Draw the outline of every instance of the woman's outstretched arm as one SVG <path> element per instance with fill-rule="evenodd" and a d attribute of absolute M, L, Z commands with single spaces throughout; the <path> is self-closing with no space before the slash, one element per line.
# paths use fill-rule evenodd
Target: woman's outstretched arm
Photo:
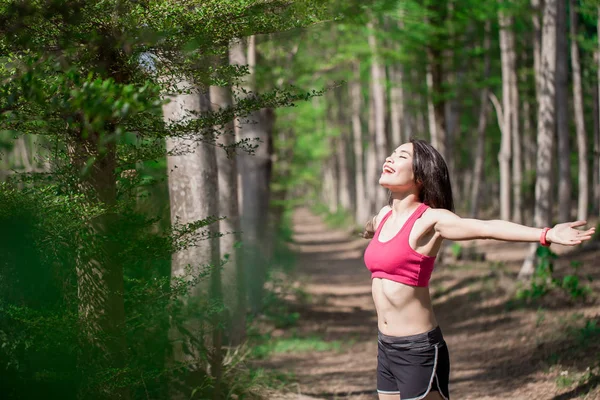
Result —
<path fill-rule="evenodd" d="M 544 228 L 534 228 L 502 220 L 482 220 L 461 218 L 452 212 L 441 209 L 434 209 L 434 229 L 443 238 L 455 241 L 477 239 L 493 239 L 506 241 L 539 242 Z M 576 245 L 590 239 L 595 232 L 595 228 L 584 230 L 574 229 L 585 225 L 586 221 L 576 221 L 556 225 L 546 233 L 547 242 L 565 245 Z"/>

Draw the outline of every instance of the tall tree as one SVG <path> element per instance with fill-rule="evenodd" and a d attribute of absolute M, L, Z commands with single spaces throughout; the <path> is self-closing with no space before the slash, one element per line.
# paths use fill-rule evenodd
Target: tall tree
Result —
<path fill-rule="evenodd" d="M 499 10 L 501 59 L 502 65 L 502 111 L 501 142 L 500 151 L 498 157 L 500 168 L 500 216 L 502 219 L 509 220 L 511 216 L 510 209 L 510 185 L 511 177 L 510 173 L 511 147 L 511 124 L 512 120 L 511 115 L 514 109 L 511 103 L 511 91 L 512 61 L 514 57 L 514 52 L 512 36 L 512 24 L 511 20 L 507 15 L 507 11 L 502 6 Z M 501 7 L 505 2 L 500 0 Z"/>
<path fill-rule="evenodd" d="M 212 144 L 203 143 L 190 136 L 185 137 L 167 138 L 167 160 L 171 217 L 172 223 L 183 226 L 216 217 L 219 212 L 218 197 L 213 194 L 218 193 L 218 175 L 215 148 Z M 190 311 L 184 324 L 184 330 L 190 333 L 201 341 L 207 340 L 211 347 L 211 370 L 218 388 L 221 376 L 221 362 L 222 334 L 219 315 L 215 313 L 210 321 L 211 325 L 209 329 L 204 328 L 205 321 L 198 319 L 198 307 L 202 298 L 208 293 L 214 303 L 219 304 L 222 300 L 219 241 L 215 239 L 218 233 L 218 224 L 212 223 L 205 232 L 193 233 L 188 239 L 191 244 L 173 254 L 172 263 L 172 276 L 176 279 L 181 278 L 192 281 L 203 275 L 206 267 L 210 267 L 210 285 L 208 291 L 201 285 L 197 285 L 187 300 Z M 167 124 L 184 122 L 199 114 L 205 114 L 211 110 L 209 88 L 196 88 L 190 81 L 181 81 L 178 85 L 178 90 L 189 92 L 188 94 L 179 94 L 163 107 L 164 117 Z M 191 337 L 181 334 L 178 327 L 174 327 L 172 335 L 176 338 L 173 356 L 175 361 L 190 363 L 191 372 L 189 376 L 193 377 L 205 370 L 204 366 L 193 364 L 197 359 L 198 344 Z M 212 336 L 206 337 L 203 333 L 212 329 Z M 189 385 L 199 384 L 192 380 Z"/>
<path fill-rule="evenodd" d="M 353 65 L 353 76 L 349 83 L 349 95 L 351 111 L 352 133 L 353 153 L 354 151 L 356 185 L 355 186 L 356 190 L 355 197 L 356 201 L 355 208 L 355 219 L 360 224 L 366 223 L 369 214 L 365 182 L 363 135 L 361 116 L 362 95 L 360 77 L 360 65 L 356 61 Z"/>
<path fill-rule="evenodd" d="M 386 124 L 386 119 L 385 112 L 386 108 L 385 89 L 386 72 L 385 67 L 382 63 L 379 46 L 376 37 L 375 24 L 371 21 L 367 27 L 369 32 L 368 35 L 368 41 L 371 52 L 371 95 L 373 107 L 374 136 L 375 158 L 374 174 L 372 178 L 375 183 L 378 179 L 381 171 L 380 165 L 382 165 L 387 155 Z M 380 208 L 385 201 L 385 191 L 378 187 L 375 190 L 376 195 L 375 200 L 376 208 Z"/>
<path fill-rule="evenodd" d="M 556 37 L 557 0 L 545 0 L 543 11 L 542 34 L 542 41 L 538 95 L 539 99 L 537 121 L 538 125 L 536 171 L 534 224 L 539 227 L 550 226 L 552 217 L 551 211 L 552 201 L 552 167 L 554 152 L 555 113 L 556 55 Z M 528 278 L 533 274 L 536 245 L 532 245 L 530 255 L 521 268 L 519 276 L 523 278 Z"/>
<path fill-rule="evenodd" d="M 218 175 L 219 203 L 219 215 L 224 217 L 219 224 L 219 231 L 224 234 L 220 239 L 220 248 L 221 258 L 225 260 L 222 272 L 224 303 L 229 313 L 226 323 L 227 345 L 239 345 L 243 340 L 245 336 L 246 306 L 246 295 L 244 267 L 239 244 L 241 240 L 239 207 L 238 200 L 238 182 L 237 159 L 232 147 L 235 142 L 234 120 L 229 119 L 220 125 L 215 127 L 218 135 L 217 143 L 224 148 L 216 152 L 216 156 Z M 210 86 L 210 95 L 212 110 L 216 113 L 225 112 L 233 107 L 232 95 L 230 86 Z M 228 65 L 228 59 L 224 56 L 221 60 L 221 66 Z"/>
<path fill-rule="evenodd" d="M 515 223 L 523 223 L 523 198 L 522 194 L 523 178 L 522 139 L 522 135 L 520 129 L 520 106 L 518 82 L 518 70 L 514 26 L 514 18 L 510 18 L 512 27 L 509 34 L 510 62 L 509 78 L 511 111 L 510 116 L 510 130 L 512 150 L 512 191 L 513 195 L 512 218 Z"/>
<path fill-rule="evenodd" d="M 596 178 L 594 182 L 595 190 L 594 189 L 595 197 L 595 207 L 598 212 L 600 209 L 600 103 L 596 115 L 598 118 L 598 128 L 594 135 L 594 174 Z M 597 31 L 598 45 L 596 49 L 597 75 L 597 79 L 598 81 L 596 90 L 599 104 L 600 102 L 600 5 L 597 9 Z"/>
<path fill-rule="evenodd" d="M 570 157 L 563 156 L 570 153 L 570 138 L 568 114 L 568 53 L 567 30 L 567 16 L 566 1 L 557 1 L 556 30 L 557 35 L 556 42 L 556 120 L 557 150 L 559 155 L 558 159 L 558 214 L 559 222 L 565 222 L 570 220 L 572 182 L 571 184 Z"/>
<path fill-rule="evenodd" d="M 252 113 L 246 117 L 238 119 L 238 133 L 239 139 L 255 146 L 254 154 L 241 153 L 238 157 L 238 170 L 240 175 L 241 193 L 241 227 L 243 234 L 243 256 L 246 263 L 247 290 L 249 298 L 249 304 L 253 312 L 258 312 L 262 306 L 263 286 L 266 279 L 266 272 L 265 260 L 261 259 L 261 247 L 264 241 L 268 219 L 270 160 L 268 144 L 270 140 L 269 135 L 269 120 L 267 111 L 261 110 Z M 255 95 L 256 87 L 255 79 L 256 51 L 256 39 L 253 35 L 244 41 L 239 40 L 231 46 L 230 57 L 233 65 L 248 66 L 250 72 L 243 85 L 243 91 L 239 93 L 240 97 Z"/>
<path fill-rule="evenodd" d="M 336 88 L 333 105 L 335 105 L 331 111 L 335 113 L 333 120 L 338 131 L 338 143 L 335 149 L 337 156 L 339 172 L 339 196 L 340 206 L 346 211 L 351 211 L 351 190 L 349 168 L 349 163 L 348 150 L 350 141 L 345 122 L 347 114 L 344 111 L 344 106 L 341 88 Z"/>
<path fill-rule="evenodd" d="M 428 123 L 431 141 L 432 145 L 437 149 L 448 163 L 448 156 L 446 146 L 447 139 L 445 123 L 445 104 L 442 97 L 443 73 L 443 67 L 442 52 L 437 48 L 438 44 L 430 44 L 427 50 L 427 62 L 426 79 L 428 90 L 427 99 Z"/>
<path fill-rule="evenodd" d="M 570 22 L 571 44 L 571 57 L 573 88 L 573 101 L 575 118 L 578 153 L 578 197 L 577 220 L 587 220 L 589 192 L 589 182 L 588 159 L 587 140 L 585 128 L 584 107 L 582 91 L 580 59 L 578 45 L 578 14 L 577 5 L 575 0 L 570 0 Z"/>
<path fill-rule="evenodd" d="M 470 203 L 471 207 L 470 214 L 472 218 L 476 218 L 479 210 L 480 190 L 482 184 L 483 178 L 485 151 L 485 136 L 487 125 L 487 121 L 489 113 L 489 94 L 490 92 L 487 81 L 489 79 L 491 67 L 491 57 L 490 53 L 491 41 L 490 35 L 491 27 L 491 23 L 488 19 L 485 24 L 485 28 L 483 42 L 484 60 L 483 75 L 484 85 L 481 90 L 480 99 L 480 106 L 477 131 L 477 143 L 474 157 L 473 178 L 471 189 Z"/>

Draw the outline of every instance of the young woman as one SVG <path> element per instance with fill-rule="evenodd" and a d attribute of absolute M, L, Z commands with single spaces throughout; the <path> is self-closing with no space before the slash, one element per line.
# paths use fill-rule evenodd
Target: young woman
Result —
<path fill-rule="evenodd" d="M 499 220 L 488 221 L 461 218 L 453 213 L 452 191 L 447 166 L 439 153 L 424 140 L 412 140 L 397 148 L 385 161 L 379 183 L 391 192 L 390 205 L 383 208 L 367 226 L 365 237 L 372 239 L 364 254 L 365 264 L 372 274 L 372 293 L 378 317 L 378 350 L 377 389 L 380 400 L 449 399 L 448 383 L 450 366 L 448 350 L 432 308 L 428 286 L 437 253 L 444 238 L 455 241 L 485 238 L 508 241 L 539 242 L 546 246 L 551 243 L 575 245 L 591 238 L 594 228 L 583 231 L 573 229 L 585 225 L 585 221 L 559 224 L 552 228 L 534 228 Z"/>

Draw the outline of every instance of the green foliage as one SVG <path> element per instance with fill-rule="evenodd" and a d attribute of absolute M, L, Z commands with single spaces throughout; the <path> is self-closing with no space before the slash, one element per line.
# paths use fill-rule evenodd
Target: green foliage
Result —
<path fill-rule="evenodd" d="M 195 382 L 185 396 L 211 398 L 216 383 L 208 371 L 212 352 L 205 346 L 216 316 L 224 313 L 223 305 L 203 295 L 190 302 L 190 292 L 198 293 L 210 271 L 221 266 L 190 265 L 187 277 L 171 278 L 170 264 L 173 253 L 216 237 L 206 233 L 206 227 L 219 220 L 215 216 L 183 225 L 169 219 L 168 209 L 157 207 L 150 197 L 166 199 L 165 137 L 184 137 L 215 144 L 220 125 L 264 107 L 287 105 L 319 95 L 317 91 L 281 87 L 252 94 L 242 93 L 235 107 L 217 112 L 189 113 L 190 117 L 165 125 L 161 109 L 169 96 L 204 89 L 209 85 L 239 85 L 248 68 L 216 65 L 213 60 L 226 54 L 230 40 L 304 26 L 330 16 L 326 3 L 308 0 L 290 2 L 236 1 L 145 1 L 141 2 L 60 0 L 25 2 L 7 0 L 0 7 L 0 148 L 9 151 L 17 137 L 33 134 L 45 136 L 47 167 L 44 173 L 16 174 L 0 188 L 0 236 L 3 256 L 0 260 L 0 356 L 3 379 L 3 393 L 9 397 L 120 398 L 126 390 L 132 398 L 167 398 L 193 375 Z M 241 368 L 224 368 L 223 393 L 245 394 L 235 377 Z M 187 361 L 182 364 L 170 363 L 175 331 Z M 251 152 L 256 144 L 242 141 L 224 150 L 231 152 L 241 149 Z M 197 325 L 188 325 L 190 314 Z M 182 84 L 183 77 L 194 84 Z"/>
<path fill-rule="evenodd" d="M 547 295 L 553 290 L 559 290 L 568 295 L 571 300 L 581 300 L 586 298 L 591 292 L 591 288 L 587 285 L 581 284 L 581 277 L 576 274 L 582 263 L 578 262 L 571 262 L 570 266 L 573 272 L 560 277 L 554 276 L 554 261 L 558 256 L 548 248 L 541 246 L 537 248 L 537 257 L 538 263 L 528 288 L 521 289 L 517 291 L 516 298 L 519 300 L 534 300 L 539 299 Z M 592 280 L 589 276 L 587 279 Z"/>
<path fill-rule="evenodd" d="M 342 347 L 342 342 L 338 341 L 325 341 L 324 339 L 314 336 L 309 337 L 273 338 L 264 343 L 254 347 L 252 353 L 252 357 L 259 359 L 265 358 L 273 354 L 288 353 L 299 353 L 316 351 L 317 352 L 334 351 L 339 352 Z"/>
<path fill-rule="evenodd" d="M 450 247 L 450 250 L 452 254 L 455 259 L 460 259 L 463 249 L 460 243 L 454 241 Z"/>

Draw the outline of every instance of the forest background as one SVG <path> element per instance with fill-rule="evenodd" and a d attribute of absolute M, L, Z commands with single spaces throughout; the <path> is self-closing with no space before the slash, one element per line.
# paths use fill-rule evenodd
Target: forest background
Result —
<path fill-rule="evenodd" d="M 598 215 L 600 204 L 599 5 L 595 0 L 441 1 L 253 1 L 152 1 L 4 0 L 0 6 L 1 97 L 0 134 L 0 355 L 3 392 L 10 398 L 145 398 L 255 398 L 269 379 L 251 365 L 252 347 L 267 340 L 263 326 L 273 323 L 285 326 L 297 318 L 280 305 L 285 283 L 280 274 L 290 271 L 290 214 L 296 207 L 307 206 L 356 231 L 387 202 L 386 192 L 376 186 L 384 159 L 396 147 L 413 136 L 431 141 L 449 165 L 459 215 L 504 220 L 540 226 Z M 552 254 L 533 247 L 519 274 L 525 285 L 518 295 L 529 301 L 557 287 L 576 298 L 592 295 L 581 277 L 571 274 L 558 279 L 552 275 Z"/>

